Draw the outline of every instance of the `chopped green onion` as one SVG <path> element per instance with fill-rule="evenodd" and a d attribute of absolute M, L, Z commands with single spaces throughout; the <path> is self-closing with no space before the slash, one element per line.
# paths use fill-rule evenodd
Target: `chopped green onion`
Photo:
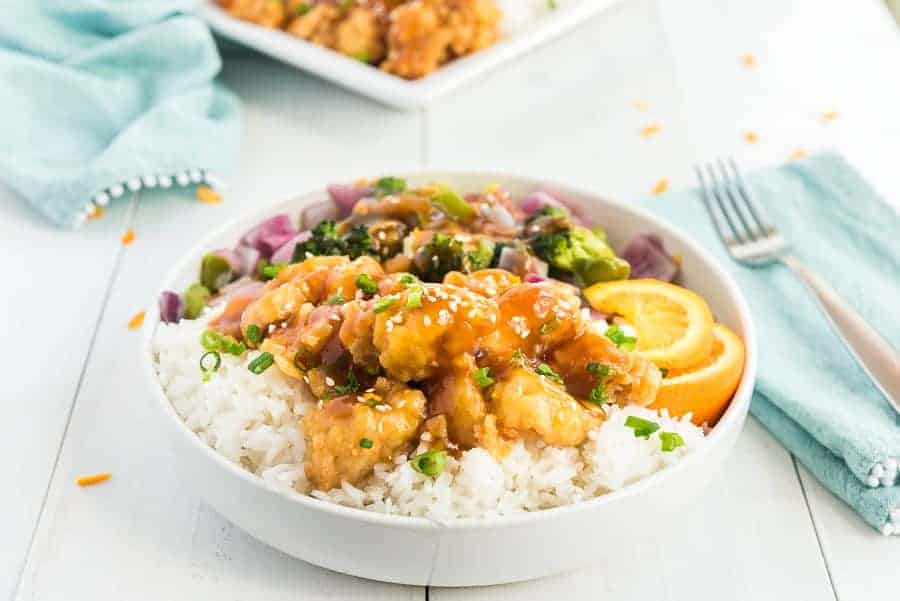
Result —
<path fill-rule="evenodd" d="M 683 439 L 678 433 L 665 431 L 658 434 L 661 442 L 661 450 L 664 452 L 670 452 L 679 447 L 684 446 L 685 443 Z"/>
<path fill-rule="evenodd" d="M 328 299 L 325 304 L 328 305 L 338 305 L 344 303 L 346 299 L 340 294 L 336 294 Z"/>
<path fill-rule="evenodd" d="M 209 372 L 204 372 L 202 376 L 202 381 L 205 382 L 209 382 L 211 379 L 211 373 Z"/>
<path fill-rule="evenodd" d="M 637 337 L 629 336 L 617 325 L 613 324 L 608 327 L 605 333 L 605 336 L 614 342 L 616 346 L 627 351 L 634 351 L 636 347 Z"/>
<path fill-rule="evenodd" d="M 563 380 L 550 366 L 545 363 L 541 363 L 535 370 L 538 374 L 558 383 L 563 384 Z"/>
<path fill-rule="evenodd" d="M 418 282 L 418 278 L 410 274 L 405 274 L 400 277 L 400 283 L 404 284 L 404 285 L 408 286 L 417 282 Z"/>
<path fill-rule="evenodd" d="M 525 367 L 526 358 L 524 352 L 520 349 L 517 348 L 513 353 L 512 358 L 512 362 L 519 365 L 521 367 Z"/>
<path fill-rule="evenodd" d="M 396 302 L 397 298 L 393 296 L 388 296 L 380 299 L 376 302 L 373 309 L 374 313 L 378 314 L 386 311 Z"/>
<path fill-rule="evenodd" d="M 297 16 L 302 16 L 306 14 L 310 11 L 312 7 L 306 2 L 302 2 L 296 7 L 296 12 Z"/>
<path fill-rule="evenodd" d="M 432 198 L 432 202 L 444 213 L 451 218 L 459 220 L 464 220 L 472 218 L 475 214 L 473 207 L 457 194 L 451 190 L 445 189 L 437 194 Z"/>
<path fill-rule="evenodd" d="M 348 373 L 345 384 L 334 386 L 334 392 L 338 395 L 344 395 L 353 393 L 359 391 L 359 384 L 352 371 Z"/>
<path fill-rule="evenodd" d="M 200 341 L 203 348 L 209 351 L 217 351 L 220 347 L 223 336 L 214 330 L 207 329 L 202 333 Z"/>
<path fill-rule="evenodd" d="M 365 295 L 370 296 L 376 293 L 378 289 L 378 285 L 376 281 L 366 273 L 361 273 L 356 280 L 356 285 Z"/>
<path fill-rule="evenodd" d="M 274 356 L 268 352 L 263 352 L 251 361 L 248 365 L 248 370 L 257 375 L 261 374 L 274 364 Z"/>
<path fill-rule="evenodd" d="M 246 346 L 241 342 L 230 336 L 224 336 L 214 330 L 208 329 L 203 332 L 200 342 L 204 349 L 211 352 L 217 352 L 240 356 L 246 351 Z"/>
<path fill-rule="evenodd" d="M 486 367 L 482 367 L 475 371 L 474 378 L 476 384 L 481 388 L 486 388 L 494 384 L 495 380 L 491 376 L 490 368 Z"/>
<path fill-rule="evenodd" d="M 406 304 L 408 308 L 420 308 L 422 305 L 422 297 L 425 290 L 421 287 L 412 287 L 408 289 L 407 300 Z"/>
<path fill-rule="evenodd" d="M 353 59 L 354 58 L 364 63 L 368 63 L 372 60 L 370 52 L 363 50 L 353 55 Z"/>
<path fill-rule="evenodd" d="M 560 324 L 558 318 L 554 317 L 539 326 L 538 331 L 540 335 L 547 335 L 558 329 Z"/>
<path fill-rule="evenodd" d="M 217 371 L 221 364 L 221 355 L 215 351 L 208 351 L 201 356 L 199 363 L 202 371 L 205 372 Z"/>
<path fill-rule="evenodd" d="M 441 474 L 445 470 L 447 456 L 445 451 L 437 451 L 431 450 L 413 457 L 410 461 L 412 467 L 417 471 L 428 476 L 435 477 Z"/>
<path fill-rule="evenodd" d="M 371 449 L 373 446 L 373 442 L 371 439 L 367 438 L 361 438 L 359 442 L 359 446 L 366 449 Z"/>
<path fill-rule="evenodd" d="M 589 399 L 593 403 L 599 405 L 603 405 L 607 403 L 606 393 L 604 383 L 599 383 L 591 390 Z"/>
<path fill-rule="evenodd" d="M 289 264 L 283 262 L 282 263 L 270 264 L 264 266 L 261 270 L 262 275 L 267 279 L 272 279 L 276 278 L 281 271 Z"/>
<path fill-rule="evenodd" d="M 556 10 L 558 7 L 558 0 L 547 0 L 547 5 L 550 10 Z"/>
<path fill-rule="evenodd" d="M 633 429 L 635 437 L 643 438 L 647 439 L 653 433 L 657 431 L 660 427 L 657 423 L 634 416 L 628 416 L 625 422 L 625 426 Z"/>
<path fill-rule="evenodd" d="M 245 335 L 248 341 L 254 344 L 259 344 L 262 340 L 263 337 L 261 328 L 255 324 L 251 324 L 246 327 Z"/>
<path fill-rule="evenodd" d="M 376 181 L 374 185 L 376 191 L 376 195 L 380 197 L 386 195 L 395 194 L 406 190 L 407 184 L 405 179 L 393 177 L 383 177 Z"/>
<path fill-rule="evenodd" d="M 590 362 L 586 367 L 587 371 L 592 374 L 600 378 L 604 378 L 609 376 L 611 369 L 609 365 L 594 362 Z"/>

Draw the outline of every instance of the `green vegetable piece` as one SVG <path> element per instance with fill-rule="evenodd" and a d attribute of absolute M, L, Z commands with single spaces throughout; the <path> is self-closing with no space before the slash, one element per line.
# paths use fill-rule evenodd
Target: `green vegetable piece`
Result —
<path fill-rule="evenodd" d="M 265 259 L 260 259 L 257 264 L 255 272 L 256 277 L 260 279 L 264 280 L 271 279 L 266 276 L 266 268 L 271 265 L 269 261 Z"/>
<path fill-rule="evenodd" d="M 359 390 L 359 384 L 352 371 L 348 373 L 345 384 L 335 385 L 334 388 L 335 395 L 343 395 L 355 393 Z"/>
<path fill-rule="evenodd" d="M 269 264 L 263 267 L 261 271 L 264 278 L 268 280 L 273 279 L 289 264 L 285 263 L 277 263 L 275 264 Z"/>
<path fill-rule="evenodd" d="M 491 376 L 490 368 L 486 367 L 476 369 L 474 376 L 475 383 L 481 388 L 486 388 L 494 384 L 495 380 Z"/>
<path fill-rule="evenodd" d="M 328 299 L 325 303 L 327 305 L 338 305 L 342 304 L 347 301 L 343 296 L 339 294 L 335 294 L 335 295 Z"/>
<path fill-rule="evenodd" d="M 346 254 L 345 250 L 345 246 L 337 233 L 337 226 L 335 222 L 331 220 L 323 220 L 312 229 L 308 240 L 295 246 L 291 262 L 295 263 L 304 261 L 308 255 L 317 256 L 337 256 Z"/>
<path fill-rule="evenodd" d="M 261 374 L 274 364 L 274 356 L 268 352 L 263 352 L 251 361 L 248 365 L 248 370 L 257 375 Z"/>
<path fill-rule="evenodd" d="M 387 311 L 392 305 L 394 305 L 397 299 L 395 296 L 387 296 L 377 300 L 372 311 L 377 314 Z"/>
<path fill-rule="evenodd" d="M 625 422 L 625 426 L 633 429 L 635 437 L 648 439 L 651 434 L 657 431 L 661 427 L 657 423 L 634 416 L 628 416 Z"/>
<path fill-rule="evenodd" d="M 407 300 L 406 304 L 408 308 L 419 308 L 423 306 L 422 297 L 424 293 L 424 289 L 419 286 L 415 287 L 409 287 L 407 295 Z"/>
<path fill-rule="evenodd" d="M 521 349 L 517 348 L 512 355 L 512 362 L 520 367 L 525 367 L 526 363 L 526 357 L 524 353 Z"/>
<path fill-rule="evenodd" d="M 551 333 L 557 329 L 560 325 L 558 318 L 554 316 L 547 321 L 543 323 L 539 326 L 538 331 L 540 335 L 547 335 Z"/>
<path fill-rule="evenodd" d="M 359 446 L 366 449 L 371 449 L 373 446 L 373 442 L 371 439 L 367 438 L 361 438 L 359 442 Z"/>
<path fill-rule="evenodd" d="M 599 405 L 603 405 L 607 403 L 606 391 L 603 382 L 600 382 L 591 390 L 589 398 L 590 402 Z"/>
<path fill-rule="evenodd" d="M 201 345 L 206 351 L 213 352 L 225 353 L 237 356 L 241 356 L 246 350 L 246 346 L 241 342 L 230 336 L 224 336 L 213 330 L 205 330 L 201 336 Z"/>
<path fill-rule="evenodd" d="M 403 285 L 409 286 L 418 282 L 418 279 L 414 276 L 410 274 L 405 274 L 400 277 L 400 283 L 405 284 Z"/>
<path fill-rule="evenodd" d="M 203 332 L 200 341 L 202 347 L 206 350 L 211 352 L 214 351 L 218 351 L 221 347 L 223 339 L 223 336 L 214 330 L 208 329 Z"/>
<path fill-rule="evenodd" d="M 411 466 L 417 471 L 427 476 L 435 477 L 441 474 L 444 470 L 446 466 L 447 455 L 445 451 L 437 451 L 431 450 L 415 456 L 410 460 Z"/>
<path fill-rule="evenodd" d="M 308 13 L 312 9 L 311 5 L 306 2 L 303 2 L 297 5 L 296 12 L 297 16 L 303 16 Z"/>
<path fill-rule="evenodd" d="M 589 230 L 578 225 L 571 228 L 537 234 L 530 241 L 532 249 L 536 255 L 547 262 L 554 271 L 574 275 L 580 286 L 588 286 L 598 282 L 623 279 L 627 279 L 630 273 L 630 265 L 615 254 L 609 245 Z"/>
<path fill-rule="evenodd" d="M 211 295 L 210 291 L 204 284 L 196 283 L 188 287 L 183 296 L 185 307 L 185 317 L 189 319 L 195 319 L 201 315 Z"/>
<path fill-rule="evenodd" d="M 387 195 L 396 194 L 405 191 L 407 187 L 407 183 L 405 179 L 388 176 L 389 177 L 383 177 L 376 181 L 374 185 L 376 192 L 376 196 L 380 197 Z"/>
<path fill-rule="evenodd" d="M 628 336 L 618 325 L 614 324 L 609 326 L 605 332 L 605 336 L 615 343 L 617 347 L 627 351 L 634 351 L 636 347 L 637 338 L 632 336 Z"/>
<path fill-rule="evenodd" d="M 456 220 L 468 220 L 475 216 L 475 211 L 473 207 L 461 197 L 450 189 L 446 188 L 439 192 L 432 198 L 432 202 L 443 212 L 449 217 Z"/>
<path fill-rule="evenodd" d="M 464 264 L 465 271 L 470 272 L 488 268 L 490 267 L 493 259 L 495 245 L 492 241 L 481 239 L 477 248 L 466 253 Z"/>
<path fill-rule="evenodd" d="M 199 363 L 200 363 L 201 371 L 206 372 L 217 371 L 221 364 L 221 357 L 218 351 L 208 351 L 201 356 Z"/>
<path fill-rule="evenodd" d="M 417 252 L 414 262 L 418 275 L 425 281 L 432 282 L 441 282 L 446 274 L 451 271 L 459 271 L 463 269 L 465 254 L 462 242 L 454 237 L 442 232 L 437 232 L 430 241 Z"/>
<path fill-rule="evenodd" d="M 246 327 L 245 336 L 250 343 L 254 344 L 258 344 L 262 341 L 263 337 L 262 330 L 257 324 L 251 324 Z"/>
<path fill-rule="evenodd" d="M 229 262 L 221 256 L 216 254 L 208 254 L 203 257 L 201 264 L 200 279 L 200 283 L 213 293 L 217 291 L 232 281 L 234 275 L 231 269 Z"/>
<path fill-rule="evenodd" d="M 362 224 L 354 227 L 344 237 L 342 242 L 345 252 L 351 259 L 355 259 L 365 255 L 375 254 L 375 245 L 367 226 Z"/>
<path fill-rule="evenodd" d="M 608 377 L 611 372 L 611 367 L 608 365 L 594 362 L 590 362 L 586 367 L 586 370 L 590 373 L 600 378 L 604 378 Z"/>
<path fill-rule="evenodd" d="M 365 295 L 370 296 L 375 294 L 378 290 L 378 284 L 372 277 L 365 273 L 361 273 L 356 280 L 356 285 Z"/>
<path fill-rule="evenodd" d="M 685 443 L 683 439 L 678 433 L 665 431 L 658 434 L 661 442 L 661 450 L 664 452 L 670 452 L 679 447 L 684 446 Z"/>
<path fill-rule="evenodd" d="M 545 363 L 540 363 L 534 372 L 560 384 L 564 383 L 562 378 L 548 365 Z"/>

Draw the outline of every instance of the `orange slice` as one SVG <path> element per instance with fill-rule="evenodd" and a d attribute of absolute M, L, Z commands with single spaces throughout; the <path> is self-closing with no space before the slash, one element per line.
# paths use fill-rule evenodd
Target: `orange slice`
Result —
<path fill-rule="evenodd" d="M 653 279 L 636 279 L 598 283 L 584 290 L 584 294 L 592 306 L 599 311 L 621 315 L 637 332 L 636 350 L 659 367 L 669 369 L 684 369 L 700 363 L 708 356 L 713 343 L 713 319 L 707 303 L 698 295 L 682 287 Z"/>
<path fill-rule="evenodd" d="M 681 370 L 675 369 L 669 370 L 662 383 L 652 408 L 667 408 L 672 415 L 680 416 L 692 411 L 692 421 L 699 425 L 706 423 L 713 425 L 721 416 L 728 404 L 741 378 L 744 363 L 745 349 L 742 340 L 728 328 L 720 324 L 714 324 L 713 329 L 714 340 L 711 351 L 703 362 L 693 367 Z"/>

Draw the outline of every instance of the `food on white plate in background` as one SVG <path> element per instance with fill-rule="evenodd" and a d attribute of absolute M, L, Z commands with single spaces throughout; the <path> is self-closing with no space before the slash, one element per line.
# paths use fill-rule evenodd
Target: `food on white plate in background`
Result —
<path fill-rule="evenodd" d="M 671 282 L 679 274 L 678 262 L 652 233 L 635 237 L 618 256 L 601 227 L 588 221 L 578 204 L 558 193 L 541 189 L 516 200 L 498 186 L 465 194 L 439 182 L 411 189 L 403 178 L 387 177 L 330 187 L 328 200 L 307 205 L 298 216 L 276 215 L 248 230 L 236 247 L 209 252 L 198 265 L 198 281 L 180 293 L 167 290 L 160 298 L 161 323 L 153 339 L 156 369 L 167 396 L 185 423 L 215 450 L 282 490 L 378 512 L 446 519 L 506 514 L 574 503 L 615 490 L 670 465 L 703 444 L 704 433 L 724 412 L 742 374 L 745 349 L 739 338 L 714 320 L 703 298 Z"/>
<path fill-rule="evenodd" d="M 419 79 L 454 59 L 468 55 L 493 45 L 503 34 L 523 27 L 540 13 L 555 9 L 559 2 L 544 0 L 218 0 L 218 4 L 232 16 L 271 29 L 281 29 L 290 34 L 407 79 Z"/>

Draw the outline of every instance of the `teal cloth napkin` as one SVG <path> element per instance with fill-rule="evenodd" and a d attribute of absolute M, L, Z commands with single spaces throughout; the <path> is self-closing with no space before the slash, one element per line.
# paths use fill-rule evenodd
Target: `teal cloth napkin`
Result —
<path fill-rule="evenodd" d="M 194 2 L 185 0 L 29 0 L 6 4 L 0 31 L 0 179 L 60 227 L 77 225 L 96 202 L 101 205 L 129 189 L 195 183 L 229 172 L 236 159 L 239 140 L 238 100 L 213 80 L 222 65 L 208 28 L 198 18 L 185 14 Z"/>
<path fill-rule="evenodd" d="M 900 533 L 900 481 L 897 477 L 897 462 L 900 458 L 900 418 L 851 357 L 808 291 L 784 266 L 751 269 L 730 261 L 715 233 L 696 189 L 643 200 L 642 205 L 681 227 L 706 249 L 710 250 L 736 279 L 749 302 L 758 333 L 760 355 L 758 380 L 750 412 L 830 490 L 854 508 L 870 525 L 886 533 Z M 752 192 L 791 243 L 795 255 L 822 276 L 896 347 L 900 344 L 900 217 L 897 210 L 886 204 L 843 158 L 834 154 L 820 154 L 745 178 Z"/>

